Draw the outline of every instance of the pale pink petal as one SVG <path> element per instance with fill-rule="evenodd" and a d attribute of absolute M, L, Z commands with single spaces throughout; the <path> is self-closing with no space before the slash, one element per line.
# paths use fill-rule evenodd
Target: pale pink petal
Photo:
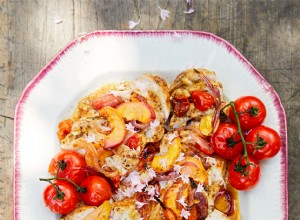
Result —
<path fill-rule="evenodd" d="M 144 203 L 137 201 L 135 203 L 138 209 L 142 208 L 145 204 L 146 204 L 148 203 Z"/>
<path fill-rule="evenodd" d="M 179 156 L 176 161 L 177 162 L 179 162 L 185 159 L 184 155 L 185 154 L 181 152 Z"/>
<path fill-rule="evenodd" d="M 160 12 L 160 16 L 162 20 L 166 20 L 169 16 L 170 11 L 163 9 L 159 7 L 159 8 L 161 11 Z"/>
<path fill-rule="evenodd" d="M 81 36 L 83 36 L 87 34 L 87 32 L 80 32 L 76 35 L 80 37 Z"/>
<path fill-rule="evenodd" d="M 189 177 L 187 175 L 183 174 L 180 175 L 182 176 L 180 176 L 184 183 L 189 183 Z"/>
<path fill-rule="evenodd" d="M 194 13 L 195 10 L 192 8 L 191 7 L 188 11 L 184 11 L 185 14 L 190 14 Z"/>
<path fill-rule="evenodd" d="M 196 192 L 202 192 L 204 189 L 203 185 L 199 183 L 197 186 Z"/>
<path fill-rule="evenodd" d="M 57 16 L 55 16 L 54 19 L 54 23 L 59 24 L 63 22 L 62 18 L 61 18 Z"/>
<path fill-rule="evenodd" d="M 149 168 L 148 171 L 148 173 L 151 179 L 154 177 L 156 177 L 156 174 L 154 170 L 152 169 L 154 168 Z"/>
<path fill-rule="evenodd" d="M 173 37 L 177 38 L 181 38 L 182 36 L 178 33 L 175 31 L 173 33 Z"/>
<path fill-rule="evenodd" d="M 129 122 L 128 124 L 125 124 L 126 128 L 126 130 L 132 132 L 132 133 L 136 133 L 138 131 L 133 130 L 136 128 Z"/>
<path fill-rule="evenodd" d="M 140 22 L 140 20 L 139 20 L 136 22 L 132 20 L 131 19 L 128 23 L 128 26 L 130 30 L 133 30 Z"/>
<path fill-rule="evenodd" d="M 177 135 L 173 133 L 172 133 L 168 135 L 167 138 L 169 141 L 170 142 L 172 142 L 174 138 L 175 139 L 177 136 Z"/>
<path fill-rule="evenodd" d="M 191 215 L 190 212 L 184 209 L 182 209 L 180 216 L 186 219 L 189 219 L 187 218 Z"/>
<path fill-rule="evenodd" d="M 181 166 L 176 164 L 175 163 L 173 170 L 177 173 L 175 174 L 179 174 L 181 169 Z"/>
<path fill-rule="evenodd" d="M 178 200 L 176 201 L 179 202 L 184 208 L 188 206 L 187 205 L 185 202 L 185 197 L 184 196 L 182 197 Z"/>

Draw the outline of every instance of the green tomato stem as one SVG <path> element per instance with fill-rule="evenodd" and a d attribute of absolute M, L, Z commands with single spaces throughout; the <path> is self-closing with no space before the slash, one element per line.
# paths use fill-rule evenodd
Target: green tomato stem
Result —
<path fill-rule="evenodd" d="M 248 174 L 248 166 L 250 165 L 249 161 L 247 148 L 246 145 L 247 143 L 244 138 L 240 123 L 238 116 L 239 116 L 238 112 L 237 112 L 233 101 L 232 101 L 226 106 L 230 105 L 232 108 L 235 116 L 236 122 L 238 128 L 238 132 L 241 137 L 241 140 L 243 145 L 244 151 L 244 155 L 242 156 L 246 158 L 246 172 L 245 170 L 244 174 Z"/>
<path fill-rule="evenodd" d="M 86 187 L 81 187 L 75 183 L 71 180 L 67 178 L 60 178 L 56 176 L 55 177 L 49 178 L 39 178 L 40 181 L 45 181 L 50 183 L 51 184 L 53 183 L 50 181 L 55 180 L 63 180 L 67 181 L 73 185 L 75 187 L 76 191 L 81 192 L 87 191 L 84 188 Z"/>

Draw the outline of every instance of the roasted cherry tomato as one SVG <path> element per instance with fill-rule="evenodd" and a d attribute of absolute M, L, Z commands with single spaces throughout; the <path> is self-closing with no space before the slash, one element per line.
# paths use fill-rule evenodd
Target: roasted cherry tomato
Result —
<path fill-rule="evenodd" d="M 279 152 L 281 145 L 281 140 L 279 134 L 274 130 L 273 129 L 266 126 L 261 125 L 252 129 L 247 135 L 246 138 L 246 142 L 251 143 L 253 144 L 247 144 L 247 148 L 249 153 L 259 160 L 262 160 L 270 158 L 274 156 Z"/>
<path fill-rule="evenodd" d="M 141 141 L 141 137 L 137 134 L 135 134 L 128 138 L 127 142 L 126 140 L 126 144 L 129 148 L 133 149 L 137 149 L 138 147 L 139 145 L 140 147 Z"/>
<path fill-rule="evenodd" d="M 236 125 L 235 124 L 225 123 L 221 123 L 218 128 L 217 130 L 212 137 L 211 141 L 213 148 L 214 152 L 215 152 L 221 156 L 226 159 L 233 160 L 236 156 L 240 155 L 243 150 L 243 144 L 242 144 L 240 135 L 238 133 L 238 129 Z"/>
<path fill-rule="evenodd" d="M 59 214 L 66 214 L 72 211 L 76 208 L 78 201 L 78 195 L 73 185 L 68 182 L 64 180 L 55 180 L 52 184 L 47 186 L 44 191 L 43 197 L 45 205 L 53 212 Z"/>
<path fill-rule="evenodd" d="M 98 110 L 106 106 L 114 107 L 113 108 L 123 103 L 123 100 L 119 97 L 112 94 L 106 94 L 104 95 L 99 97 L 95 99 L 92 103 L 92 105 L 93 109 Z"/>
<path fill-rule="evenodd" d="M 191 98 L 196 108 L 200 111 L 205 111 L 209 109 L 213 106 L 214 102 L 214 100 L 213 96 L 206 92 L 198 90 L 191 92 Z"/>
<path fill-rule="evenodd" d="M 189 99 L 186 96 L 182 95 L 175 95 L 172 99 L 173 108 L 174 110 L 174 114 L 178 117 L 182 117 L 188 112 L 190 105 Z"/>
<path fill-rule="evenodd" d="M 83 192 L 79 193 L 80 197 L 85 204 L 87 205 L 94 206 L 98 206 L 102 204 L 105 200 L 109 200 L 112 194 L 112 193 L 110 185 L 106 179 L 102 177 L 96 176 L 89 176 L 82 182 L 80 186 L 86 188 L 86 192 Z"/>
<path fill-rule="evenodd" d="M 256 97 L 252 96 L 245 96 L 237 99 L 234 103 L 236 109 L 239 115 L 238 117 L 240 122 L 241 128 L 242 130 L 247 131 L 261 124 L 264 120 L 266 116 L 266 110 L 265 106 L 261 100 Z M 233 109 L 231 107 L 229 115 L 230 119 L 234 121 L 236 124 L 236 120 Z"/>
<path fill-rule="evenodd" d="M 248 156 L 249 162 L 247 166 L 247 161 L 245 157 L 243 156 L 239 156 L 234 159 L 231 163 L 229 167 L 228 173 L 228 179 L 231 185 L 238 190 L 247 190 L 251 189 L 258 183 L 260 176 L 260 165 L 257 159 L 249 155 Z"/>
<path fill-rule="evenodd" d="M 49 174 L 56 175 L 60 178 L 67 178 L 71 180 L 77 184 L 79 184 L 84 180 L 86 176 L 86 172 L 81 168 L 86 167 L 86 163 L 84 157 L 78 153 L 74 151 L 70 150 L 62 150 L 52 158 L 48 170 Z"/>
<path fill-rule="evenodd" d="M 58 126 L 59 131 L 58 129 L 57 135 L 59 139 L 60 140 L 64 139 L 71 131 L 73 123 L 74 122 L 70 119 L 66 119 L 66 120 L 61 121 Z"/>

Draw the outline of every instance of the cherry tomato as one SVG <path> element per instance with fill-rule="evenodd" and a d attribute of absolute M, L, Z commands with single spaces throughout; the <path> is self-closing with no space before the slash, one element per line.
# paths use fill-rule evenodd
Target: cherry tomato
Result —
<path fill-rule="evenodd" d="M 221 156 L 226 159 L 233 160 L 236 156 L 240 155 L 243 150 L 243 144 L 242 144 L 240 135 L 238 133 L 238 129 L 236 125 L 228 123 L 221 123 L 218 128 L 217 130 L 212 137 L 211 141 L 213 148 L 214 152 L 215 152 Z"/>
<path fill-rule="evenodd" d="M 86 167 L 86 163 L 84 157 L 78 153 L 74 151 L 70 150 L 62 150 L 52 158 L 48 170 L 49 174 L 56 175 L 60 178 L 67 178 L 71 180 L 77 184 L 79 184 L 84 180 L 86 176 L 86 172 L 81 168 Z"/>
<path fill-rule="evenodd" d="M 102 177 L 96 176 L 89 176 L 82 182 L 80 186 L 86 188 L 86 192 L 83 193 L 83 192 L 79 194 L 81 199 L 86 205 L 97 206 L 101 205 L 105 200 L 109 200 L 112 194 L 111 188 L 109 182 L 108 184 L 107 180 Z"/>
<path fill-rule="evenodd" d="M 266 116 L 266 110 L 265 106 L 261 100 L 256 97 L 252 96 L 245 96 L 237 99 L 234 103 L 236 109 L 239 115 L 238 117 L 240 122 L 241 128 L 242 130 L 247 131 L 261 124 L 264 120 Z M 229 115 L 230 119 L 234 121 L 236 124 L 236 120 L 233 109 L 231 107 Z"/>
<path fill-rule="evenodd" d="M 262 160 L 270 158 L 274 156 L 279 152 L 281 145 L 281 140 L 279 134 L 274 130 L 273 129 L 266 126 L 261 125 L 252 129 L 247 135 L 246 138 L 246 142 L 251 142 L 254 144 L 247 144 L 247 149 L 249 153 L 259 160 Z"/>
<path fill-rule="evenodd" d="M 73 185 L 68 182 L 64 180 L 56 180 L 54 181 L 53 182 L 53 186 L 52 184 L 47 186 L 44 191 L 43 196 L 44 202 L 47 207 L 53 212 L 59 214 L 66 214 L 72 211 L 76 208 L 78 201 L 78 195 Z"/>
<path fill-rule="evenodd" d="M 123 101 L 120 97 L 116 96 L 115 96 L 112 94 L 105 94 L 95 99 L 92 103 L 92 105 L 93 109 L 98 110 L 106 106 L 114 107 L 113 108 L 121 104 Z"/>
<path fill-rule="evenodd" d="M 175 95 L 175 97 L 173 97 L 172 101 L 174 112 L 174 114 L 178 117 L 182 117 L 188 112 L 190 105 L 189 99 L 186 96 L 182 95 Z"/>
<path fill-rule="evenodd" d="M 214 100 L 213 96 L 206 92 L 198 90 L 191 92 L 191 97 L 194 104 L 196 108 L 200 111 L 205 111 L 209 109 L 213 106 L 214 102 Z"/>
<path fill-rule="evenodd" d="M 66 119 L 66 120 L 61 121 L 58 126 L 59 130 L 58 129 L 57 135 L 59 139 L 60 140 L 64 139 L 71 131 L 73 123 L 74 122 L 70 119 Z"/>
<path fill-rule="evenodd" d="M 247 169 L 247 162 L 245 157 L 243 156 L 239 156 L 234 159 L 231 163 L 229 167 L 228 173 L 228 179 L 231 185 L 238 190 L 247 190 L 251 189 L 258 183 L 260 176 L 260 165 L 257 159 L 249 155 L 248 156 L 249 161 L 248 166 L 248 172 Z"/>
<path fill-rule="evenodd" d="M 126 142 L 126 144 L 129 148 L 133 149 L 137 149 L 138 147 L 139 145 L 140 147 L 141 137 L 137 134 L 135 134 L 130 137 L 129 138 Z"/>

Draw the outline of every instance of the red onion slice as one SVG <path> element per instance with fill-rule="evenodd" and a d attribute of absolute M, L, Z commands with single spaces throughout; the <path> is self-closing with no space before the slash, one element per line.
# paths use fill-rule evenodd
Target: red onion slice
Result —
<path fill-rule="evenodd" d="M 150 123 L 143 124 L 139 123 L 135 120 L 131 120 L 130 123 L 136 128 L 142 130 L 147 128 L 148 126 L 149 128 Z"/>
<path fill-rule="evenodd" d="M 208 155 L 212 155 L 214 152 L 212 146 L 203 138 L 197 135 L 193 132 L 191 134 L 191 138 L 196 142 L 197 146 L 199 149 L 199 150 Z"/>
<path fill-rule="evenodd" d="M 180 176 L 179 175 L 179 174 L 175 172 L 172 171 L 172 172 L 161 174 L 163 175 L 159 175 L 153 178 L 156 180 L 159 181 L 163 181 L 172 180 Z"/>
<path fill-rule="evenodd" d="M 206 84 L 211 91 L 212 94 L 214 98 L 215 104 L 215 111 L 213 116 L 212 125 L 212 129 L 211 134 L 212 136 L 217 125 L 219 116 L 220 116 L 221 104 L 220 90 L 212 85 L 208 78 L 200 73 L 198 70 L 194 69 L 195 71 Z"/>

